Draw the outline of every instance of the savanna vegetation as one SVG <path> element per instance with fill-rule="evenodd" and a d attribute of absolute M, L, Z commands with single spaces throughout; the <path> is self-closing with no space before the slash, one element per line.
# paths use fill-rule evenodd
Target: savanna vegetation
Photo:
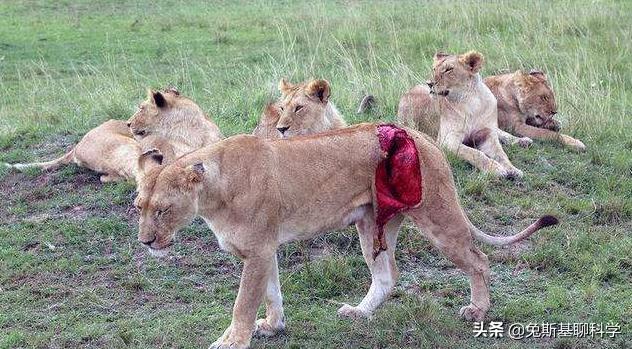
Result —
<path fill-rule="evenodd" d="M 549 143 L 535 142 L 530 149 L 506 148 L 513 163 L 527 175 L 516 182 L 486 177 L 456 158 L 450 158 L 462 202 L 474 224 L 493 234 L 516 232 L 542 214 L 556 214 L 562 222 L 511 248 L 484 248 L 492 263 L 492 308 L 487 320 L 509 323 L 578 322 L 619 323 L 623 333 L 612 339 L 589 338 L 495 339 L 473 337 L 473 325 L 458 319 L 458 309 L 469 300 L 467 278 L 410 227 L 400 234 L 398 260 L 402 274 L 394 295 L 371 319 L 351 321 L 335 315 L 341 302 L 358 303 L 371 282 L 353 229 L 331 233 L 317 240 L 285 245 L 279 254 L 288 330 L 275 338 L 252 340 L 255 348 L 632 348 L 632 132 L 632 64 L 632 1 L 503 1 L 499 2 L 285 1 L 29 1 L 0 1 L 0 163 L 58 157 L 90 129 L 108 119 L 128 119 L 148 89 L 173 85 L 199 103 L 227 135 L 251 132 L 266 101 L 277 97 L 276 84 L 284 76 L 295 82 L 315 77 L 331 81 L 332 100 L 349 122 L 393 120 L 400 95 L 410 87 L 429 78 L 432 56 L 438 49 L 458 54 L 475 48 L 485 55 L 484 75 L 535 67 L 546 71 L 556 92 L 563 131 L 585 142 L 589 151 L 579 154 Z M 136 190 L 131 183 L 100 184 L 96 174 L 72 165 L 57 171 L 17 173 L 0 168 L 0 348 L 30 348 L 207 347 L 229 324 L 241 266 L 237 259 L 219 250 L 213 235 L 200 219 L 181 232 L 170 259 L 152 259 L 136 241 L 137 216 L 131 205 Z M 365 93 L 375 94 L 378 104 L 369 114 L 355 115 L 356 104 Z"/>

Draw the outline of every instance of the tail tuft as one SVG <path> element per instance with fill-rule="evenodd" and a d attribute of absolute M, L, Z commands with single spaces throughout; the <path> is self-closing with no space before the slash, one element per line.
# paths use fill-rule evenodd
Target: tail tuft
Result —
<path fill-rule="evenodd" d="M 538 224 L 540 228 L 542 228 L 555 225 L 559 223 L 559 219 L 554 216 L 550 215 L 545 215 L 538 220 Z"/>
<path fill-rule="evenodd" d="M 357 113 L 357 114 L 361 114 L 366 112 L 373 108 L 374 107 L 376 103 L 375 98 L 373 95 L 365 95 L 361 101 L 358 108 Z"/>

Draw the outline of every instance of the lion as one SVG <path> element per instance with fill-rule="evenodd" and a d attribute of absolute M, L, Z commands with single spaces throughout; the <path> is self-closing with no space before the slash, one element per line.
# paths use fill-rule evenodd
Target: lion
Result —
<path fill-rule="evenodd" d="M 140 103 L 137 111 L 128 121 L 128 125 L 132 133 L 138 141 L 150 135 L 157 135 L 165 138 L 173 148 L 176 158 L 207 145 L 213 144 L 224 138 L 219 128 L 203 111 L 194 101 L 182 95 L 174 88 L 169 88 L 161 91 L 148 90 L 148 95 L 146 100 Z"/>
<path fill-rule="evenodd" d="M 161 151 L 163 157 L 171 161 L 175 159 L 172 148 L 167 141 L 158 136 L 148 137 L 139 142 L 134 139 L 125 121 L 111 119 L 89 131 L 75 146 L 63 156 L 51 161 L 30 163 L 6 164 L 10 167 L 21 171 L 30 168 L 39 168 L 43 170 L 52 170 L 71 163 L 87 168 L 101 174 L 100 181 L 104 183 L 131 179 L 136 181 L 141 174 L 138 164 L 139 157 L 145 149 L 157 149 Z"/>
<path fill-rule="evenodd" d="M 389 124 L 360 124 L 351 127 L 281 140 L 270 140 L 250 135 L 237 135 L 181 157 L 169 165 L 157 165 L 149 171 L 140 183 L 134 204 L 139 212 L 138 240 L 154 255 L 165 256 L 173 242 L 174 234 L 198 216 L 203 218 L 216 237 L 221 248 L 241 258 L 244 264 L 231 324 L 210 348 L 247 348 L 254 333 L 271 336 L 285 328 L 276 254 L 279 245 L 290 241 L 308 239 L 322 233 L 355 224 L 358 229 L 363 255 L 372 275 L 372 282 L 367 294 L 357 306 L 343 305 L 337 312 L 343 317 L 369 317 L 392 291 L 398 275 L 395 256 L 397 234 L 403 220 L 407 216 L 439 250 L 470 277 L 471 303 L 460 310 L 460 315 L 468 320 L 482 321 L 490 305 L 490 272 L 488 258 L 472 243 L 474 238 L 493 245 L 505 245 L 525 239 L 539 229 L 558 223 L 556 217 L 544 216 L 519 233 L 509 236 L 490 236 L 472 225 L 460 205 L 451 170 L 441 151 L 430 138 L 414 130 Z M 266 318 L 256 320 L 258 306 L 265 298 Z M 408 190 L 396 192 L 401 182 Z"/>
<path fill-rule="evenodd" d="M 524 173 L 512 164 L 502 148 L 501 142 L 527 146 L 532 142 L 528 137 L 518 138 L 498 129 L 496 98 L 483 82 L 479 72 L 483 65 L 484 58 L 480 53 L 473 51 L 460 55 L 452 55 L 440 52 L 434 55 L 433 69 L 434 75 L 433 80 L 424 85 L 416 85 L 401 98 L 398 108 L 398 121 L 403 124 L 423 131 L 435 137 L 439 144 L 482 171 L 502 177 L 522 177 Z"/>
<path fill-rule="evenodd" d="M 282 95 L 279 101 L 267 105 L 253 134 L 260 137 L 269 138 L 285 138 L 300 135 L 312 134 L 328 130 L 346 127 L 346 123 L 334 105 L 329 101 L 330 93 L 330 85 L 328 81 L 319 79 L 297 84 L 293 84 L 282 78 L 279 83 L 279 90 Z"/>
<path fill-rule="evenodd" d="M 496 98 L 498 109 L 498 121 L 500 128 L 508 132 L 540 140 L 545 140 L 557 142 L 577 151 L 585 151 L 586 147 L 581 141 L 561 133 L 559 122 L 554 118 L 557 113 L 557 107 L 555 98 L 545 73 L 539 70 L 531 70 L 528 74 L 520 70 L 512 73 L 486 77 L 484 81 Z"/>

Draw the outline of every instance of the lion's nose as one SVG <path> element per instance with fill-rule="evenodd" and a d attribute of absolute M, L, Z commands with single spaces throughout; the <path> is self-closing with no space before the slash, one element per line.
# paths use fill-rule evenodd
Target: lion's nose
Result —
<path fill-rule="evenodd" d="M 127 122 L 126 124 L 128 128 L 129 127 L 131 126 L 131 122 Z"/>
<path fill-rule="evenodd" d="M 436 83 L 433 81 L 430 80 L 426 81 L 426 83 L 428 86 L 428 87 L 432 88 Z"/>
<path fill-rule="evenodd" d="M 155 235 L 152 240 L 148 241 L 143 241 L 140 237 L 139 240 L 140 242 L 147 246 L 150 246 L 156 239 Z"/>
<path fill-rule="evenodd" d="M 277 127 L 277 130 L 282 134 L 286 133 L 284 132 L 286 131 L 290 128 L 288 127 Z"/>

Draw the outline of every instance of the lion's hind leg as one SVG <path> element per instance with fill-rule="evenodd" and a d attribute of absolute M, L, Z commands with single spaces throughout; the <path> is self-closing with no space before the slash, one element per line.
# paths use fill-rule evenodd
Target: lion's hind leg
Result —
<path fill-rule="evenodd" d="M 472 236 L 465 218 L 461 212 L 444 212 L 432 215 L 415 210 L 409 214 L 415 223 L 433 244 L 437 248 L 458 267 L 469 275 L 471 290 L 471 301 L 469 305 L 461 308 L 460 315 L 468 321 L 482 321 L 490 305 L 489 287 L 490 279 L 490 270 L 487 256 L 472 244 Z"/>
<path fill-rule="evenodd" d="M 359 235 L 362 250 L 365 261 L 370 269 L 372 281 L 368 292 L 359 304 L 356 307 L 345 304 L 338 310 L 338 314 L 342 316 L 355 318 L 362 317 L 369 317 L 384 301 L 389 296 L 393 290 L 399 273 L 396 264 L 394 251 L 395 251 L 398 232 L 403 219 L 403 215 L 398 215 L 391 219 L 384 227 L 384 231 L 387 244 L 387 250 L 381 252 L 374 260 L 373 255 L 374 232 L 377 228 L 375 224 L 375 219 L 372 210 L 367 210 L 366 215 L 356 223 Z"/>

